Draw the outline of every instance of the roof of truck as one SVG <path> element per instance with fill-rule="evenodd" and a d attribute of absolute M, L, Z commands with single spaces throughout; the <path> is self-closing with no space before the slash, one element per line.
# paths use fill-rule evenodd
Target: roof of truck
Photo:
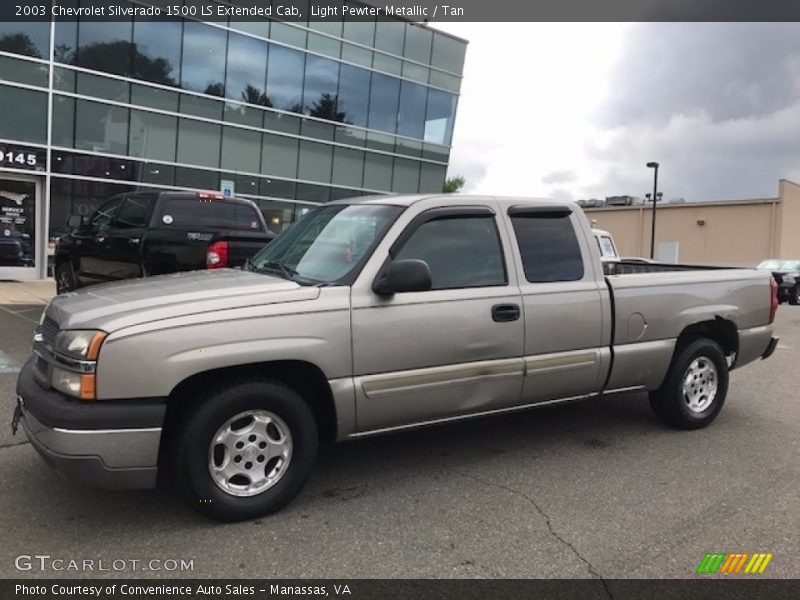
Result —
<path fill-rule="evenodd" d="M 514 196 L 475 195 L 459 194 L 419 194 L 417 195 L 374 195 L 342 199 L 331 202 L 330 204 L 377 204 L 381 205 L 410 206 L 422 200 L 437 198 L 448 200 L 448 203 L 457 204 L 460 199 L 493 199 L 507 206 L 523 203 L 534 203 L 564 206 L 573 206 L 573 202 L 562 201 L 546 198 L 537 198 Z"/>

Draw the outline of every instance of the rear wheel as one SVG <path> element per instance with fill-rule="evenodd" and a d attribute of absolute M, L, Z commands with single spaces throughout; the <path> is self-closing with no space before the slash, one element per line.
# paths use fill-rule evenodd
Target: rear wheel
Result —
<path fill-rule="evenodd" d="M 172 459 L 172 467 L 179 489 L 196 509 L 213 518 L 225 521 L 238 521 L 273 513 L 287 504 L 300 492 L 312 470 L 316 459 L 318 440 L 316 423 L 309 408 L 300 395 L 282 383 L 268 380 L 253 380 L 234 384 L 211 393 L 197 405 L 189 408 L 178 428 Z"/>
<path fill-rule="evenodd" d="M 794 288 L 790 294 L 789 299 L 789 303 L 792 305 L 796 305 L 800 304 L 800 284 L 796 284 Z"/>
<path fill-rule="evenodd" d="M 686 344 L 677 351 L 665 380 L 661 387 L 650 394 L 650 404 L 656 415 L 664 422 L 672 427 L 684 429 L 695 429 L 705 427 L 714 420 L 724 404 L 728 387 L 728 369 L 723 351 L 717 343 L 707 338 L 698 338 Z"/>
<path fill-rule="evenodd" d="M 55 276 L 56 284 L 57 294 L 61 294 L 76 290 L 78 288 L 77 281 L 71 262 L 65 261 L 56 266 Z"/>

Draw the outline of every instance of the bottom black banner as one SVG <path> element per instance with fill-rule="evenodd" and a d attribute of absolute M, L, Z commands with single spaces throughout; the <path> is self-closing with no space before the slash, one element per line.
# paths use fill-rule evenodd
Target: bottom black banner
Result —
<path fill-rule="evenodd" d="M 732 579 L 716 579 L 682 580 L 606 580 L 594 579 L 572 580 L 283 580 L 253 579 L 231 580 L 115 580 L 111 579 L 57 580 L 3 580 L 0 584 L 0 596 L 3 600 L 18 599 L 69 600 L 78 599 L 125 600 L 137 599 L 158 600 L 222 599 L 229 600 L 280 600 L 290 598 L 337 598 L 347 600 L 379 599 L 384 600 L 478 600 L 532 598 L 539 600 L 649 599 L 748 599 L 793 600 L 800 597 L 800 580 Z"/>

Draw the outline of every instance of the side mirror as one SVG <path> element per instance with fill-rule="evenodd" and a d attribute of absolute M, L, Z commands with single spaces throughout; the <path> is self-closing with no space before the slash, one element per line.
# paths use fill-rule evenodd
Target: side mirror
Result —
<path fill-rule="evenodd" d="M 385 272 L 373 283 L 373 291 L 379 295 L 391 295 L 395 293 L 423 291 L 431 290 L 432 282 L 430 267 L 425 261 L 417 259 L 406 259 L 391 262 Z"/>
<path fill-rule="evenodd" d="M 71 229 L 79 229 L 84 223 L 84 219 L 79 215 L 71 215 L 67 221 L 67 226 Z"/>

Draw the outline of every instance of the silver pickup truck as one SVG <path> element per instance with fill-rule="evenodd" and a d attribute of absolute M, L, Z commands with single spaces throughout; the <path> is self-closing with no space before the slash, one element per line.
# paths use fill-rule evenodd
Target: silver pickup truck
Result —
<path fill-rule="evenodd" d="M 718 415 L 726 396 L 729 370 L 771 355 L 777 342 L 771 327 L 777 306 L 775 283 L 767 271 L 667 265 L 614 263 L 606 275 L 589 223 L 576 204 L 535 199 L 431 195 L 370 197 L 334 202 L 315 209 L 258 253 L 243 269 L 184 273 L 105 285 L 56 297 L 45 310 L 35 337 L 33 355 L 19 375 L 16 419 L 46 462 L 72 478 L 94 485 L 128 488 L 153 487 L 158 480 L 173 482 L 201 512 L 222 520 L 246 519 L 278 510 L 298 494 L 312 470 L 320 441 L 349 439 L 440 422 L 634 390 L 647 390 L 654 413 L 672 427 L 691 429 L 706 426 Z"/>

